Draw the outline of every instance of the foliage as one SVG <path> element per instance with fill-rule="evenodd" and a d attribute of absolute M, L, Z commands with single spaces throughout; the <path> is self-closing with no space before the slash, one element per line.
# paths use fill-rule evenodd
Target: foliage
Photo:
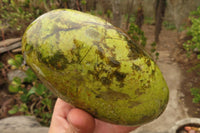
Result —
<path fill-rule="evenodd" d="M 3 24 L 1 25 L 6 25 L 7 27 L 8 28 L 14 30 L 12 31 L 16 31 L 20 32 L 20 30 L 22 30 L 26 28 L 27 23 L 29 23 L 31 22 L 33 18 L 33 14 L 31 12 L 27 11 L 23 8 L 21 7 L 25 6 L 21 3 L 17 3 L 13 0 L 9 1 L 10 0 L 3 0 L 1 3 L 0 10 L 1 14 L 0 15 L 1 20 Z"/>
<path fill-rule="evenodd" d="M 12 66 L 12 69 L 20 68 L 23 62 L 23 56 L 19 54 L 15 55 L 16 56 L 12 59 L 9 59 L 8 62 L 8 64 Z"/>
<path fill-rule="evenodd" d="M 87 1 L 85 0 L 81 0 L 81 2 L 80 2 L 82 5 L 86 5 Z"/>
<path fill-rule="evenodd" d="M 133 23 L 131 23 L 129 28 L 128 33 L 133 40 L 138 44 L 143 47 L 147 46 L 146 45 L 146 41 L 147 39 L 144 34 L 144 33 L 138 26 Z M 159 54 L 156 50 L 156 44 L 154 41 L 151 45 L 151 53 L 155 55 L 156 59 L 157 60 L 159 56 Z"/>
<path fill-rule="evenodd" d="M 194 11 L 190 12 L 190 15 L 196 17 L 200 17 L 200 7 L 198 7 L 196 11 Z"/>
<path fill-rule="evenodd" d="M 189 17 L 192 23 L 191 27 L 188 28 L 188 35 L 192 36 L 192 39 L 187 41 L 183 45 L 185 49 L 188 53 L 188 55 L 189 57 L 191 53 L 195 53 L 197 54 L 197 58 L 200 62 L 200 37 L 199 39 L 200 33 L 200 7 L 198 7 L 196 11 L 191 12 L 191 13 L 190 17 Z M 200 103 L 200 88 L 191 88 L 191 90 L 190 90 L 192 95 L 194 96 L 193 101 L 195 103 Z M 196 66 L 190 69 L 189 72 L 194 71 L 194 70 L 199 68 L 200 67 L 200 63 L 196 64 Z M 198 73 L 199 75 L 199 72 Z"/>
<path fill-rule="evenodd" d="M 0 68 L 1 70 L 4 66 L 4 65 L 1 61 L 0 63 Z"/>
<path fill-rule="evenodd" d="M 11 0 L 1 0 L 0 3 L 0 29 L 3 30 L 8 29 L 15 33 L 19 35 L 22 35 L 27 26 L 36 18 L 42 14 L 53 9 L 59 8 L 61 5 L 61 3 L 65 3 L 67 1 L 65 0 L 25 0 L 21 1 Z M 83 4 L 85 0 L 82 0 Z"/>
<path fill-rule="evenodd" d="M 97 11 L 97 13 L 99 16 L 103 16 L 103 12 L 101 11 Z"/>
<path fill-rule="evenodd" d="M 190 19 L 192 23 L 191 27 L 188 28 L 188 35 L 192 36 L 192 39 L 187 41 L 187 42 L 183 44 L 185 45 L 183 45 L 185 49 L 188 53 L 189 56 L 191 53 L 195 53 L 195 51 L 200 51 L 200 38 L 199 39 L 200 33 L 200 7 L 196 10 L 198 11 L 193 11 L 191 14 Z M 197 54 L 197 58 L 200 59 L 200 52 Z"/>
<path fill-rule="evenodd" d="M 22 65 L 23 61 L 23 59 L 22 55 L 18 54 L 13 59 L 9 59 L 8 62 L 11 65 L 12 69 L 20 69 L 25 71 L 26 75 L 26 77 L 22 79 L 19 77 L 14 77 L 12 81 L 9 86 L 9 92 L 14 93 L 20 100 L 21 101 L 19 105 L 14 105 L 12 109 L 7 113 L 11 114 L 15 114 L 19 112 L 21 112 L 27 115 L 35 115 L 41 123 L 48 126 L 52 115 L 53 106 L 55 101 L 55 98 L 53 94 L 39 81 L 33 71 L 29 68 Z"/>
<path fill-rule="evenodd" d="M 111 10 L 107 10 L 106 14 L 107 18 L 112 18 L 113 16 L 113 15 Z"/>
<path fill-rule="evenodd" d="M 190 90 L 192 95 L 195 97 L 192 99 L 193 103 L 199 103 L 200 101 L 200 88 L 191 88 L 191 90 Z"/>
<path fill-rule="evenodd" d="M 159 54 L 156 50 L 156 42 L 153 42 L 151 45 L 151 54 L 152 52 L 155 56 L 157 61 L 159 58 Z"/>
<path fill-rule="evenodd" d="M 187 72 L 190 72 L 200 69 L 200 63 L 196 65 L 195 66 L 190 68 Z M 200 75 L 200 71 L 196 71 L 197 74 Z"/>
<path fill-rule="evenodd" d="M 128 14 L 125 14 L 124 16 L 125 20 L 128 20 L 128 16 L 129 17 L 131 18 L 129 20 L 128 22 L 131 23 L 135 23 L 136 18 L 134 14 L 130 14 L 131 15 L 129 16 L 130 15 Z"/>
<path fill-rule="evenodd" d="M 145 36 L 144 37 L 144 32 L 136 25 L 133 23 L 131 23 L 129 28 L 128 33 L 133 40 L 140 45 L 142 45 L 144 48 L 146 44 L 146 40 L 147 40 Z"/>

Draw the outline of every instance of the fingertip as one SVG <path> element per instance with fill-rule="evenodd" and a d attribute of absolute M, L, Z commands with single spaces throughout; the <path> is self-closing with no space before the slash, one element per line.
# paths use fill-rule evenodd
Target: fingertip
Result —
<path fill-rule="evenodd" d="M 67 119 L 71 125 L 77 129 L 79 133 L 93 133 L 95 126 L 95 121 L 93 117 L 91 115 L 84 111 L 80 109 L 75 108 L 71 110 L 70 109 L 69 115 L 68 113 Z"/>

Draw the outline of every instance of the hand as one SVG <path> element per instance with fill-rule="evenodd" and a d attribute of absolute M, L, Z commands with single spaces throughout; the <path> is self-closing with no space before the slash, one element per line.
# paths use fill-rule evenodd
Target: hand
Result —
<path fill-rule="evenodd" d="M 50 133 L 78 133 L 76 132 L 81 133 L 127 133 L 137 128 L 138 127 L 134 127 L 117 125 L 112 124 L 101 121 L 94 118 L 89 114 L 86 112 L 80 109 L 74 107 L 58 98 L 56 102 L 54 110 L 50 127 L 49 132 Z"/>

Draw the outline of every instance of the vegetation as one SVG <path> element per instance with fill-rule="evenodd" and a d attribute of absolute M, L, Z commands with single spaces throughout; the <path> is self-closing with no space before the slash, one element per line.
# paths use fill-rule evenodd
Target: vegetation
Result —
<path fill-rule="evenodd" d="M 10 0 L 4 0 L 0 2 L 0 13 L 1 11 L 0 17 L 1 23 L 0 21 L 0 26 L 2 30 L 6 29 L 10 29 L 13 32 L 18 34 L 22 34 L 28 24 L 35 18 L 43 13 L 42 10 L 36 8 L 32 6 L 30 8 L 29 5 L 30 1 L 27 0 L 27 1 L 23 3 L 19 2 L 15 2 L 14 0 L 8 1 Z"/>
<path fill-rule="evenodd" d="M 10 64 L 12 69 L 16 69 L 21 70 L 25 72 L 26 76 L 25 78 L 19 77 L 14 77 L 8 88 L 9 92 L 14 94 L 19 99 L 20 103 L 21 104 L 15 105 L 13 107 L 8 113 L 12 115 L 17 113 L 20 112 L 26 115 L 32 115 L 36 116 L 39 121 L 43 124 L 48 126 L 52 115 L 53 107 L 55 101 L 55 97 L 37 78 L 37 77 L 32 70 L 28 67 L 23 65 L 23 58 L 21 54 L 16 54 L 18 55 L 15 55 L 14 59 L 10 59 L 8 60 L 8 64 Z"/>
<path fill-rule="evenodd" d="M 187 41 L 188 42 L 184 43 L 184 47 L 188 53 L 189 54 L 193 53 L 197 53 L 197 58 L 200 59 L 200 38 L 199 40 L 200 32 L 200 7 L 196 10 L 198 11 L 193 11 L 191 14 L 190 19 L 192 23 L 192 26 L 188 28 L 188 35 L 192 36 L 192 39 Z"/>
<path fill-rule="evenodd" d="M 145 36 L 143 31 L 136 25 L 132 22 L 131 23 L 129 27 L 128 33 L 131 38 L 138 44 L 143 47 L 147 46 L 146 45 L 146 42 L 147 38 Z M 156 49 L 156 42 L 154 42 L 150 44 L 151 46 L 151 54 L 153 54 L 156 58 L 155 57 L 156 61 L 159 57 L 159 54 Z"/>
<path fill-rule="evenodd" d="M 190 19 L 192 23 L 191 27 L 188 27 L 188 35 L 192 37 L 192 39 L 187 41 L 183 45 L 188 54 L 189 57 L 192 54 L 196 54 L 197 56 L 197 58 L 200 62 L 200 37 L 199 39 L 200 33 L 200 7 L 198 7 L 196 11 L 191 12 L 191 14 Z M 195 103 L 200 103 L 200 88 L 198 87 L 196 88 L 191 88 L 191 90 L 190 90 L 192 95 L 194 96 L 193 101 Z M 199 64 L 195 64 L 197 65 L 191 69 L 190 70 L 190 71 L 194 71 L 195 69 L 199 69 L 200 67 L 200 63 L 197 63 Z M 199 74 L 198 72 L 197 74 Z"/>
<path fill-rule="evenodd" d="M 42 14 L 53 9 L 62 8 L 71 8 L 69 7 L 74 4 L 68 0 L 21 0 L 1 0 L 0 3 L 0 29 L 1 31 L 2 39 L 3 41 L 5 39 L 4 35 L 5 31 L 4 30 L 8 29 L 8 30 L 13 32 L 14 33 L 18 36 L 23 34 L 27 26 L 36 18 Z M 71 7 L 72 8 L 76 8 L 80 10 L 81 6 L 83 6 L 84 9 L 82 10 L 86 10 L 85 7 L 86 9 L 85 3 L 86 5 L 86 0 L 81 0 L 79 4 L 76 6 L 80 6 L 78 7 Z"/>
<path fill-rule="evenodd" d="M 191 90 L 190 90 L 192 95 L 194 96 L 193 101 L 192 99 L 193 103 L 200 103 L 200 88 L 191 88 Z"/>

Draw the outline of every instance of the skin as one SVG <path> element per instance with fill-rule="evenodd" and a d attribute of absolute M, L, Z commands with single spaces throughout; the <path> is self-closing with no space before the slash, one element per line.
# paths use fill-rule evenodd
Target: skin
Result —
<path fill-rule="evenodd" d="M 63 133 L 127 133 L 137 128 L 137 127 L 126 126 L 116 125 L 104 122 L 94 118 L 91 115 L 84 111 L 74 107 L 69 104 L 58 98 L 56 102 L 54 110 L 50 127 L 49 132 L 50 133 L 58 133 L 56 132 Z"/>

